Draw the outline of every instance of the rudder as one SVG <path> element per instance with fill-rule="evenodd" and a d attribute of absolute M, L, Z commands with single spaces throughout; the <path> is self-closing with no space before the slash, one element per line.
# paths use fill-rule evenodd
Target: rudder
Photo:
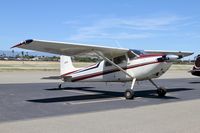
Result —
<path fill-rule="evenodd" d="M 60 75 L 64 75 L 65 74 L 73 71 L 77 69 L 74 67 L 70 56 L 62 56 L 64 55 L 60 56 Z"/>

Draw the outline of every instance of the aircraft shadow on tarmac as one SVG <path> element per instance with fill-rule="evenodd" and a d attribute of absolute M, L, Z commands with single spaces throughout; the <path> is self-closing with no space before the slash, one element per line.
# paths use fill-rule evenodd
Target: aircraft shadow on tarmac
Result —
<path fill-rule="evenodd" d="M 188 82 L 191 84 L 200 84 L 200 81 L 194 81 L 192 82 Z"/>
<path fill-rule="evenodd" d="M 72 96 L 60 97 L 49 98 L 39 99 L 27 100 L 28 102 L 43 103 L 48 103 L 65 102 L 79 101 L 88 100 L 106 99 L 112 98 L 123 97 L 124 95 L 124 93 L 123 92 L 109 91 L 101 90 L 91 89 L 94 87 L 68 87 L 66 88 L 60 89 L 54 88 L 50 89 L 46 89 L 46 90 L 51 91 L 68 90 L 79 90 L 92 93 L 93 94 L 85 94 Z M 157 96 L 155 90 L 144 90 L 140 91 L 135 91 L 136 98 L 137 97 L 149 98 L 164 99 L 178 99 L 180 98 L 170 96 L 160 97 Z M 168 94 L 169 93 L 172 92 L 185 91 L 189 91 L 194 89 L 188 88 L 170 88 L 172 89 L 167 89 Z"/>

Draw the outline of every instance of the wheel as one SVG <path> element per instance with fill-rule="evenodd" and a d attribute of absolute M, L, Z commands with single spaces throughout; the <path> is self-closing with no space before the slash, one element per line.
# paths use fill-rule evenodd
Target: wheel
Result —
<path fill-rule="evenodd" d="M 157 89 L 157 93 L 159 97 L 164 97 L 165 96 L 167 92 L 165 88 L 163 87 L 159 87 L 159 89 Z"/>
<path fill-rule="evenodd" d="M 124 94 L 125 98 L 128 99 L 134 99 L 134 91 L 130 89 L 127 89 Z"/>
<path fill-rule="evenodd" d="M 59 84 L 58 89 L 62 89 L 62 84 Z"/>

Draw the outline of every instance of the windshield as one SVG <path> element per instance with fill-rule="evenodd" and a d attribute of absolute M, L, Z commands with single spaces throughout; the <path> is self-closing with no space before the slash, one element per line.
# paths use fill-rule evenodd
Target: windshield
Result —
<path fill-rule="evenodd" d="M 146 53 L 142 50 L 130 50 L 133 52 L 138 55 L 144 55 Z"/>

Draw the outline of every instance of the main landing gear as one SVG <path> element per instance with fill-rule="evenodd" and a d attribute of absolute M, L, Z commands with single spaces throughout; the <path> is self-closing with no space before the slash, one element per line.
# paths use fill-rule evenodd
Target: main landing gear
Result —
<path fill-rule="evenodd" d="M 134 92 L 134 91 L 130 89 L 127 89 L 124 93 L 124 95 L 127 100 L 134 99 L 134 95 L 135 97 Z"/>
<path fill-rule="evenodd" d="M 132 82 L 131 88 L 126 90 L 124 93 L 124 97 L 127 99 L 134 99 L 135 95 L 134 94 L 133 88 L 135 84 L 136 78 L 127 72 L 123 68 L 116 64 L 112 61 L 106 57 L 102 55 L 103 54 L 97 51 L 94 51 L 97 55 L 101 57 L 106 61 L 113 65 L 114 66 L 126 75 L 132 79 L 133 79 Z M 157 88 L 157 92 L 159 96 L 165 96 L 166 92 L 166 89 L 162 87 L 157 86 L 151 79 L 148 80 Z"/>
<path fill-rule="evenodd" d="M 127 89 L 124 93 L 124 95 L 127 100 L 134 99 L 135 96 L 134 93 L 133 89 L 136 81 L 136 78 L 133 78 L 131 86 L 131 89 Z"/>
<path fill-rule="evenodd" d="M 134 78 L 132 82 L 131 89 L 127 89 L 124 93 L 124 96 L 127 100 L 134 99 L 135 95 L 133 89 L 133 88 L 135 84 L 136 79 Z M 165 88 L 163 87 L 161 87 L 156 84 L 154 84 L 156 83 L 151 80 L 153 79 L 149 79 L 149 80 L 157 89 L 157 93 L 159 97 L 164 97 L 165 96 L 167 92 Z"/>
<path fill-rule="evenodd" d="M 151 80 L 153 79 L 149 79 L 149 80 L 157 89 L 157 93 L 159 97 L 164 97 L 166 95 L 167 91 L 164 87 L 161 87 L 155 84 L 156 83 Z"/>

